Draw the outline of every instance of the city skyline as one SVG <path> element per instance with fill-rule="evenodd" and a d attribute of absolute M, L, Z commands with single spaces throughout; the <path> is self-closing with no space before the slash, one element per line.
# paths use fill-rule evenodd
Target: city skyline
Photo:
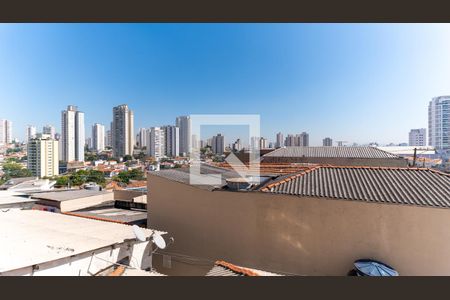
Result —
<path fill-rule="evenodd" d="M 427 106 L 432 97 L 450 94 L 450 84 L 446 79 L 445 71 L 450 64 L 446 58 L 450 48 L 448 37 L 450 26 L 438 24 L 175 24 L 25 24 L 13 25 L 3 24 L 0 28 L 0 62 L 3 67 L 0 73 L 5 88 L 0 91 L 1 119 L 11 120 L 13 124 L 13 137 L 23 140 L 28 123 L 39 129 L 48 124 L 60 131 L 59 113 L 69 104 L 77 105 L 86 115 L 86 127 L 98 122 L 109 128 L 112 107 L 126 103 L 135 111 L 135 130 L 172 124 L 177 116 L 210 113 L 255 113 L 261 115 L 261 135 L 273 142 L 278 131 L 285 135 L 309 132 L 311 145 L 320 145 L 324 136 L 363 144 L 375 141 L 385 144 L 407 142 L 410 128 L 427 128 Z"/>

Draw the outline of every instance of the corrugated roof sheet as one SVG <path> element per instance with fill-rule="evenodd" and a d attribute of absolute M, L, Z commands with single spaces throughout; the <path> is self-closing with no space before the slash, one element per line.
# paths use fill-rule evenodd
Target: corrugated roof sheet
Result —
<path fill-rule="evenodd" d="M 349 167 L 321 166 L 293 175 L 280 178 L 264 186 L 260 191 L 282 194 L 356 200 L 373 202 L 415 205 L 433 207 L 450 208 L 450 175 L 429 169 L 409 168 L 365 167 Z"/>
<path fill-rule="evenodd" d="M 200 170 L 201 168 L 201 174 L 207 175 L 210 174 L 222 174 L 222 183 L 216 186 L 206 185 L 192 185 L 204 189 L 211 190 L 215 188 L 219 188 L 226 185 L 226 179 L 231 178 L 240 177 L 237 173 L 232 171 L 210 165 L 202 164 Z M 190 184 L 190 176 L 196 177 L 194 175 L 189 173 L 190 168 L 175 168 L 173 169 L 165 169 L 158 171 L 150 172 L 149 174 L 158 176 L 163 177 L 167 179 L 186 184 Z"/>
<path fill-rule="evenodd" d="M 324 146 L 312 147 L 301 146 L 301 147 L 294 146 L 292 147 L 288 147 L 280 148 L 276 150 L 264 155 L 263 157 L 305 157 L 316 158 L 320 157 L 333 158 L 399 158 L 397 155 L 384 151 L 374 147 L 328 147 Z"/>
<path fill-rule="evenodd" d="M 224 261 L 216 261 L 214 266 L 205 276 L 282 276 L 282 275 L 259 270 L 241 267 Z"/>

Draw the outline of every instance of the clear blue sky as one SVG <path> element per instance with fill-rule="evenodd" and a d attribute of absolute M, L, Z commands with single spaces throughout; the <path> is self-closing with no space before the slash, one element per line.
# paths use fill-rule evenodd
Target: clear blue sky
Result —
<path fill-rule="evenodd" d="M 376 141 L 383 143 L 407 141 L 408 129 L 427 127 L 427 105 L 432 96 L 450 94 L 450 26 L 438 24 L 195 24 L 2 24 L 0 30 L 0 117 L 12 120 L 14 124 L 13 133 L 15 137 L 24 138 L 26 124 L 36 125 L 40 129 L 45 123 L 54 124 L 60 131 L 60 112 L 69 104 L 75 104 L 86 113 L 86 130 L 89 137 L 91 124 L 95 122 L 110 124 L 113 106 L 126 102 L 135 112 L 135 128 L 174 124 L 176 116 L 187 114 L 248 113 L 261 115 L 261 134 L 274 142 L 276 132 L 291 133 L 309 132 L 311 144 L 319 145 L 324 137 L 361 143 Z"/>

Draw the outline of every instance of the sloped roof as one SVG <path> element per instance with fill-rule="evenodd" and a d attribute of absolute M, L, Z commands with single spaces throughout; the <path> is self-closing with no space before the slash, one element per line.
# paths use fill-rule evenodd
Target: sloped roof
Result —
<path fill-rule="evenodd" d="M 415 205 L 433 207 L 450 208 L 450 175 L 430 169 L 420 168 L 361 167 L 354 167 L 321 166 L 295 174 L 279 178 L 263 186 L 260 190 L 264 192 L 302 196 L 322 197 L 373 202 Z"/>
<path fill-rule="evenodd" d="M 393 158 L 391 159 L 399 158 L 397 155 L 384 151 L 374 147 L 334 147 L 320 146 L 316 147 L 302 146 L 294 146 L 281 148 L 264 155 L 263 157 L 303 157 L 316 158 L 320 157 L 329 158 L 364 158 L 368 159 L 381 158 Z"/>
<path fill-rule="evenodd" d="M 282 275 L 259 270 L 241 267 L 224 261 L 216 261 L 213 267 L 205 276 L 282 276 Z"/>

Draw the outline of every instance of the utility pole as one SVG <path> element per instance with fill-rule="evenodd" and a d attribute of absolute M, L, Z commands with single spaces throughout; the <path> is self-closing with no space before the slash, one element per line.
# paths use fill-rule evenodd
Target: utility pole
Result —
<path fill-rule="evenodd" d="M 413 163 L 413 167 L 417 166 L 416 165 L 417 152 L 417 148 L 414 148 Z"/>

